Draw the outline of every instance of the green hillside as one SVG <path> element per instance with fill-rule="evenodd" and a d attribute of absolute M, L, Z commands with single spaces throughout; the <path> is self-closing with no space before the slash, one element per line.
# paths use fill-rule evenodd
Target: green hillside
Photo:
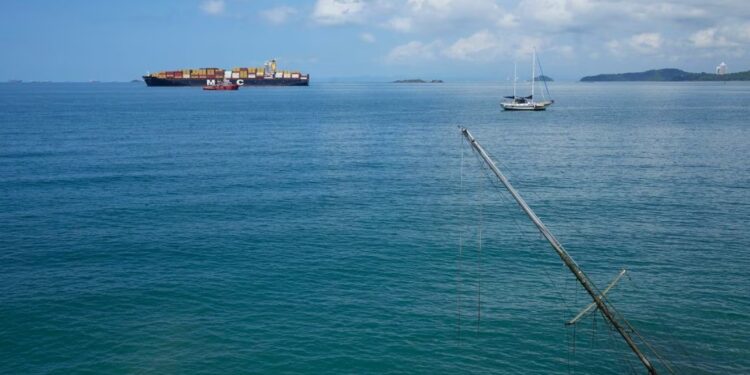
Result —
<path fill-rule="evenodd" d="M 719 75 L 711 73 L 696 73 L 686 72 L 680 69 L 669 68 L 665 69 L 651 70 L 641 72 L 613 74 L 604 74 L 582 77 L 581 82 L 601 82 L 624 81 L 743 81 L 750 80 L 750 71 L 731 73 L 723 75 Z"/>

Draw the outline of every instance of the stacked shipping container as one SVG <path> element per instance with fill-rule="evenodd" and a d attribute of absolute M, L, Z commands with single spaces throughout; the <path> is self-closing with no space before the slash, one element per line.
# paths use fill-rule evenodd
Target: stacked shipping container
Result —
<path fill-rule="evenodd" d="M 275 60 L 271 60 L 263 67 L 236 67 L 230 70 L 214 68 L 185 69 L 170 71 L 162 71 L 144 76 L 144 81 L 150 86 L 197 86 L 210 85 L 224 80 L 228 80 L 240 85 L 308 85 L 309 76 L 298 71 L 276 70 Z"/>

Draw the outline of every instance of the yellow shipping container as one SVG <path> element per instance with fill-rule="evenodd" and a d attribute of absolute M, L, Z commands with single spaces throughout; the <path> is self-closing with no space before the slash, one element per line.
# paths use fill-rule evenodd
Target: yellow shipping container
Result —
<path fill-rule="evenodd" d="M 245 77 L 246 79 L 248 74 L 247 71 L 240 71 L 239 74 L 240 74 L 239 77 L 244 79 Z"/>

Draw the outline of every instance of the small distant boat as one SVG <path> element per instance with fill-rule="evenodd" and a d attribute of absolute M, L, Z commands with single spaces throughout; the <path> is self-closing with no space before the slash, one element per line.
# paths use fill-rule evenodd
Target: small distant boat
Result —
<path fill-rule="evenodd" d="M 213 90 L 211 91 L 229 90 L 233 91 L 239 89 L 239 85 L 235 83 L 227 82 L 229 81 L 225 81 L 212 85 L 207 85 L 203 87 L 203 90 Z"/>
<path fill-rule="evenodd" d="M 545 78 L 543 80 L 545 87 L 545 91 L 550 98 L 548 101 L 543 92 L 541 101 L 534 101 L 535 85 L 535 69 L 538 62 L 541 71 L 541 64 L 537 61 L 535 50 L 534 50 L 532 58 L 532 68 L 531 91 L 531 95 L 527 96 L 517 96 L 516 92 L 517 72 L 516 65 L 514 64 L 513 96 L 507 96 L 503 97 L 510 100 L 500 102 L 504 110 L 513 111 L 539 111 L 544 110 L 555 102 L 551 99 Z"/>

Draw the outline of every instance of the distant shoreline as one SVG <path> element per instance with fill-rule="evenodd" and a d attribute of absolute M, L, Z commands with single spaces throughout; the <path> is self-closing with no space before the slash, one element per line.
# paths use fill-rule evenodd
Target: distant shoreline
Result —
<path fill-rule="evenodd" d="M 441 80 L 432 80 L 428 81 L 420 79 L 404 79 L 402 80 L 396 80 L 391 82 L 394 83 L 445 83 Z"/>
<path fill-rule="evenodd" d="M 717 82 L 728 81 L 750 81 L 750 71 L 731 73 L 721 75 L 710 73 L 693 73 L 673 68 L 665 68 L 667 69 L 650 70 L 642 72 L 621 73 L 611 74 L 602 74 L 591 76 L 586 76 L 580 79 L 581 82 L 657 82 L 705 81 L 713 81 Z"/>

